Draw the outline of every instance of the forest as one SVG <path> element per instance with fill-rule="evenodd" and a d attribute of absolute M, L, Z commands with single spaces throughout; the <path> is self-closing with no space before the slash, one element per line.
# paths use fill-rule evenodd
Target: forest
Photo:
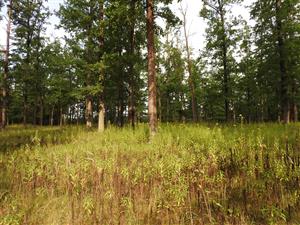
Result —
<path fill-rule="evenodd" d="M 0 225 L 31 224 L 100 224 L 225 225 L 300 225 L 300 127 L 298 109 L 300 105 L 300 0 L 198 0 L 197 17 L 201 20 L 196 37 L 191 31 L 191 9 L 195 10 L 195 0 L 0 0 Z M 55 3 L 60 6 L 53 10 L 50 6 Z M 53 34 L 49 34 L 49 25 L 54 28 Z"/>

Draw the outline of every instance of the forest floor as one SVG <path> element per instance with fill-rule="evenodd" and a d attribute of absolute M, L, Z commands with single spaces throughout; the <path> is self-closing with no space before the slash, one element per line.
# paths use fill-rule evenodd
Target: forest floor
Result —
<path fill-rule="evenodd" d="M 64 127 L 24 128 L 20 126 L 9 127 L 5 132 L 0 133 L 0 225 L 17 224 L 113 224 L 142 224 L 168 224 L 215 225 L 286 224 L 298 225 L 300 220 L 300 124 L 283 125 L 279 124 L 228 125 L 208 124 L 162 124 L 157 135 L 150 142 L 147 125 L 141 123 L 133 132 L 129 127 L 121 129 L 110 127 L 102 134 L 79 127 Z"/>

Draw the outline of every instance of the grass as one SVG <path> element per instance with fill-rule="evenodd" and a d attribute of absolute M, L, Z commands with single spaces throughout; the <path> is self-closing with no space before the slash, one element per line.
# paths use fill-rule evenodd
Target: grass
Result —
<path fill-rule="evenodd" d="M 8 132 L 0 133 L 0 180 L 0 224 L 162 224 L 217 224 L 235 224 L 239 225 L 262 224 L 300 224 L 300 124 L 285 125 L 275 124 L 232 125 L 225 126 L 208 124 L 197 125 L 179 124 L 161 124 L 158 135 L 149 142 L 147 125 L 140 124 L 134 132 L 128 128 L 121 129 L 110 127 L 103 135 L 93 131 L 87 132 L 82 128 L 68 127 L 63 129 L 55 128 L 29 128 L 24 130 L 19 127 L 9 128 Z M 20 143 L 14 144 L 21 139 Z"/>

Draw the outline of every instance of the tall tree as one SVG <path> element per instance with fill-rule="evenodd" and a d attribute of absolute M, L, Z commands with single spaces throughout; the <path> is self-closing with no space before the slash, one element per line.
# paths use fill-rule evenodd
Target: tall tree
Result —
<path fill-rule="evenodd" d="M 104 97 L 104 93 L 103 89 L 104 85 L 103 80 L 104 82 L 104 68 L 103 63 L 100 67 L 99 84 L 101 88 L 99 95 L 99 108 L 98 113 L 98 130 L 99 132 L 103 132 L 105 128 L 105 108 Z M 99 24 L 100 22 L 99 29 L 99 41 L 100 55 L 99 60 L 103 62 L 104 49 L 104 2 L 105 1 L 101 0 L 99 2 Z"/>
<path fill-rule="evenodd" d="M 183 26 L 185 42 L 185 47 L 187 58 L 187 70 L 189 75 L 188 80 L 189 87 L 190 89 L 190 93 L 192 101 L 192 107 L 193 121 L 196 122 L 197 122 L 198 118 L 197 107 L 196 95 L 195 90 L 195 84 L 194 77 L 192 71 L 192 63 L 190 46 L 189 41 L 189 37 L 187 19 L 187 9 L 183 9 L 181 6 L 180 10 L 182 15 L 183 22 Z"/>
<path fill-rule="evenodd" d="M 297 104 L 295 104 L 295 100 L 298 93 L 299 76 L 295 75 L 299 64 L 299 58 L 297 57 L 299 49 L 299 42 L 296 37 L 299 33 L 299 0 L 290 0 L 286 1 L 278 0 L 264 0 L 262 1 L 257 1 L 253 4 L 251 13 L 252 17 L 256 20 L 256 24 L 254 28 L 256 39 L 255 43 L 257 47 L 257 52 L 256 57 L 260 59 L 258 70 L 258 75 L 265 89 L 270 89 L 265 95 L 268 100 L 266 102 L 269 106 L 266 111 L 269 113 L 265 116 L 272 120 L 278 118 L 285 123 L 289 123 L 291 119 L 297 120 Z"/>
<path fill-rule="evenodd" d="M 156 100 L 157 96 L 156 87 L 156 74 L 155 53 L 155 44 L 154 42 L 155 38 L 154 17 L 154 0 L 147 0 L 147 38 L 148 60 L 148 89 L 149 93 L 148 100 L 148 109 L 149 117 L 150 133 L 151 135 L 155 135 L 157 131 L 157 104 Z"/>
<path fill-rule="evenodd" d="M 233 60 L 232 54 L 234 43 L 234 31 L 233 26 L 236 24 L 235 19 L 230 18 L 231 11 L 230 10 L 230 6 L 239 0 L 203 0 L 204 7 L 201 11 L 201 16 L 208 21 L 208 27 L 206 30 L 207 43 L 206 48 L 208 51 L 212 51 L 212 56 L 213 60 L 211 62 L 215 61 L 217 67 L 223 67 L 217 72 L 222 74 L 222 90 L 224 102 L 224 112 L 226 122 L 231 120 L 230 112 L 231 100 L 230 74 L 232 71 L 231 65 Z"/>
<path fill-rule="evenodd" d="M 2 109 L 1 115 L 0 128 L 3 129 L 4 129 L 7 123 L 7 113 L 8 101 L 7 97 L 8 91 L 8 85 L 9 69 L 9 65 L 10 45 L 10 40 L 11 26 L 12 6 L 12 0 L 10 0 L 7 6 L 7 19 L 6 38 L 6 45 L 4 61 L 4 70 L 2 82 L 2 102 L 1 111 Z"/>
<path fill-rule="evenodd" d="M 40 59 L 40 55 L 43 44 L 44 38 L 43 34 L 45 30 L 46 21 L 49 15 L 49 10 L 44 7 L 44 0 L 22 0 L 14 2 L 12 12 L 12 20 L 15 28 L 14 33 L 14 63 L 16 67 L 16 79 L 18 84 L 17 87 L 21 89 L 21 93 L 23 100 L 23 124 L 26 125 L 28 121 L 29 113 L 30 109 L 34 109 L 30 115 L 34 114 L 31 121 L 36 124 L 37 98 L 42 95 L 41 79 L 42 79 L 40 70 L 41 64 Z M 42 108 L 40 104 L 40 111 Z"/>

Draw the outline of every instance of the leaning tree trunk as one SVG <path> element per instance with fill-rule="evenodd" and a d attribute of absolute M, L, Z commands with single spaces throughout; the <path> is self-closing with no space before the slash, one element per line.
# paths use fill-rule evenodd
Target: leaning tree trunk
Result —
<path fill-rule="evenodd" d="M 154 28 L 154 0 L 147 0 L 147 35 L 148 63 L 148 85 L 149 93 L 148 100 L 148 104 L 149 124 L 151 137 L 155 135 L 157 131 L 157 116 L 156 95 L 156 79 L 155 50 L 154 35 L 155 37 Z"/>
<path fill-rule="evenodd" d="M 9 73 L 9 54 L 10 40 L 11 24 L 12 4 L 12 0 L 9 1 L 8 10 L 8 20 L 6 34 L 7 32 L 6 47 L 4 61 L 4 70 L 3 79 L 2 92 L 2 96 L 3 100 L 2 101 L 2 105 L 1 110 L 2 108 L 1 117 L 1 121 L 0 128 L 4 129 L 7 123 L 7 111 L 8 99 L 7 101 L 8 86 L 7 81 Z"/>

